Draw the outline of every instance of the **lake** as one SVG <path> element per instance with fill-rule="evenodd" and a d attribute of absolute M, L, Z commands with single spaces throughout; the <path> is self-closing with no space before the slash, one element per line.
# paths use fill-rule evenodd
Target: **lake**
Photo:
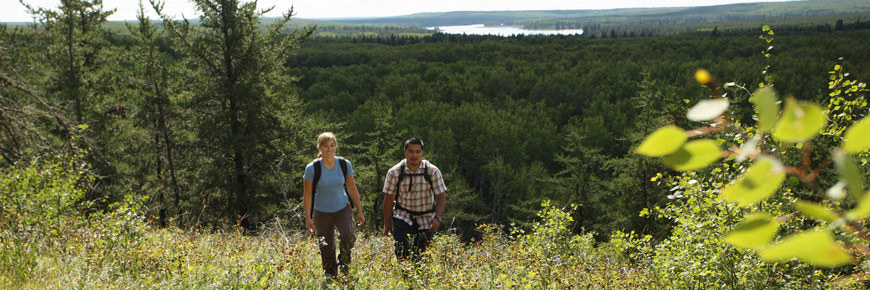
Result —
<path fill-rule="evenodd" d="M 584 30 L 580 29 L 554 30 L 527 30 L 522 28 L 506 26 L 485 26 L 482 24 L 473 24 L 475 25 L 441 26 L 437 27 L 442 33 L 451 34 L 488 35 L 508 36 L 521 34 L 528 35 L 567 35 L 582 34 Z M 429 30 L 435 30 L 436 27 L 428 27 Z"/>

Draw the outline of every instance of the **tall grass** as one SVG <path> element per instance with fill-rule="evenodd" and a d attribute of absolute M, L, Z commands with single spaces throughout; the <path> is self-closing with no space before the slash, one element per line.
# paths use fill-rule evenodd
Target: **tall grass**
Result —
<path fill-rule="evenodd" d="M 315 241 L 311 235 L 274 230 L 258 235 L 244 235 L 241 230 L 225 233 L 186 232 L 175 228 L 125 228 L 106 225 L 115 221 L 112 217 L 103 217 L 77 229 L 67 228 L 61 238 L 30 245 L 11 245 L 4 239 L 0 288 L 11 289 L 107 288 L 118 289 L 265 289 L 315 289 L 326 288 L 349 289 L 466 289 L 471 288 L 502 289 L 626 289 L 655 288 L 644 279 L 645 271 L 621 263 L 617 257 L 593 246 L 591 235 L 575 236 L 562 229 L 548 228 L 544 222 L 537 231 L 526 234 L 507 235 L 492 226 L 480 227 L 484 234 L 482 240 L 465 244 L 454 234 L 438 235 L 419 263 L 400 262 L 394 257 L 392 238 L 365 233 L 359 235 L 353 253 L 353 261 L 350 273 L 330 280 L 323 274 Z M 567 214 L 552 207 L 551 212 Z M 13 263 L 24 260 L 30 263 Z"/>
<path fill-rule="evenodd" d="M 399 261 L 393 256 L 393 239 L 374 233 L 360 232 L 352 255 L 353 259 L 349 273 L 333 279 L 324 276 L 316 243 L 312 235 L 284 228 L 277 222 L 266 226 L 258 235 L 247 235 L 241 228 L 223 232 L 188 231 L 173 227 L 160 228 L 149 225 L 141 210 L 142 201 L 131 198 L 96 213 L 89 213 L 83 198 L 87 180 L 78 169 L 83 163 L 73 159 L 46 160 L 0 172 L 0 289 L 367 289 L 631 289 L 684 288 L 686 281 L 676 281 L 668 275 L 678 263 L 649 263 L 651 256 L 677 260 L 680 252 L 666 247 L 653 248 L 648 239 L 638 239 L 623 235 L 608 243 L 596 243 L 589 233 L 576 235 L 568 227 L 573 223 L 570 214 L 578 208 L 561 208 L 544 202 L 537 221 L 525 229 L 490 225 L 480 225 L 481 239 L 466 243 L 449 231 L 441 231 L 418 263 Z M 833 287 L 825 277 L 795 277 L 803 272 L 780 267 L 775 278 L 780 285 L 792 285 L 785 282 L 800 278 L 823 288 Z M 749 252 L 748 263 L 732 271 L 749 272 L 763 268 Z M 697 250 L 694 256 L 705 257 L 717 253 L 705 247 L 687 244 Z M 681 269 L 688 276 L 707 275 Z M 690 242 L 673 236 L 670 243 Z M 726 285 L 713 278 L 707 285 Z M 862 285 L 847 285 L 859 289 Z"/>

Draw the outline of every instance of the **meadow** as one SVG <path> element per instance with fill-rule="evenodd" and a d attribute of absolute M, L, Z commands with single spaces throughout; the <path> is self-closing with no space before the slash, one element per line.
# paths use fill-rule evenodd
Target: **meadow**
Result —
<path fill-rule="evenodd" d="M 643 268 L 631 266 L 618 249 L 605 245 L 597 245 L 590 234 L 574 235 L 569 227 L 573 219 L 565 210 L 545 203 L 539 215 L 540 219 L 528 232 L 514 228 L 508 235 L 501 227 L 489 225 L 479 227 L 482 239 L 464 242 L 451 230 L 440 233 L 418 263 L 397 260 L 394 256 L 392 238 L 362 231 L 358 233 L 350 273 L 333 278 L 326 277 L 320 267 L 320 260 L 315 239 L 294 229 L 285 229 L 280 221 L 265 225 L 259 234 L 249 234 L 241 227 L 228 231 L 184 230 L 177 227 L 157 228 L 141 214 L 142 202 L 130 200 L 112 205 L 112 211 L 104 213 L 89 213 L 71 202 L 84 194 L 74 185 L 80 176 L 62 166 L 35 166 L 5 174 L 0 185 L 4 193 L 0 202 L 8 216 L 1 221 L 3 231 L 0 235 L 0 287 L 7 289 L 378 289 L 654 289 L 655 282 Z"/>

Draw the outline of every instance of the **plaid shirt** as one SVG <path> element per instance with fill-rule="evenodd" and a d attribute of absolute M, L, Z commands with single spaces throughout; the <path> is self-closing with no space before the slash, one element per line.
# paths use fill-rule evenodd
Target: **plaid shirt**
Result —
<path fill-rule="evenodd" d="M 430 185 L 422 175 L 404 177 L 399 187 L 399 199 L 395 201 L 408 210 L 420 212 L 432 209 L 435 202 L 434 194 L 446 194 L 447 189 L 439 169 L 424 159 L 421 165 L 415 172 L 411 172 L 407 166 L 405 166 L 405 174 L 424 173 L 424 166 L 428 167 L 428 174 L 430 175 L 434 192 L 430 189 Z M 388 171 L 385 180 L 383 190 L 385 194 L 392 195 L 396 194 L 396 184 L 398 180 L 400 167 L 407 161 L 403 160 Z M 434 219 L 435 212 L 416 217 L 416 221 L 419 225 L 419 229 L 429 229 L 431 221 Z M 398 218 L 406 222 L 410 225 L 413 224 L 411 215 L 407 211 L 393 209 L 393 217 Z M 409 184 L 412 184 L 409 192 Z"/>

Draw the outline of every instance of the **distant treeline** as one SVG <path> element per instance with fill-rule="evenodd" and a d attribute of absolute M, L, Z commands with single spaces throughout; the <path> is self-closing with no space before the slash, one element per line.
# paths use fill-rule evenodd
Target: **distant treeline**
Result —
<path fill-rule="evenodd" d="M 646 8 L 635 8 L 600 10 L 552 10 L 530 11 L 465 11 L 430 13 L 420 13 L 404 16 L 350 20 L 343 20 L 343 22 L 357 24 L 391 24 L 422 27 L 457 25 L 484 24 L 493 26 L 508 25 L 523 26 L 528 29 L 573 29 L 597 25 L 613 27 L 618 26 L 645 25 L 703 25 L 720 22 L 730 22 L 741 27 L 781 24 L 780 21 L 795 21 L 799 23 L 824 22 L 833 22 L 832 17 L 843 19 L 853 19 L 857 16 L 865 20 L 870 10 L 870 2 L 859 0 L 809 0 L 799 1 L 756 3 L 745 3 L 725 5 L 692 7 Z"/>
<path fill-rule="evenodd" d="M 551 19 L 514 23 L 530 30 L 541 30 L 582 29 L 585 37 L 637 37 L 656 36 L 705 31 L 715 35 L 731 34 L 731 35 L 756 33 L 758 27 L 765 25 L 774 25 L 783 33 L 792 32 L 811 31 L 824 32 L 865 29 L 870 27 L 870 14 L 859 14 L 837 18 L 841 16 L 817 16 L 805 18 L 790 18 L 769 20 L 702 22 L 666 23 L 655 21 L 637 21 L 637 24 L 629 24 L 619 21 L 605 21 L 599 22 L 586 19 Z M 392 42 L 395 37 L 406 37 L 417 38 L 433 34 L 432 30 L 407 26 L 398 26 L 386 25 L 382 26 L 364 25 L 318 25 L 314 37 L 342 37 L 363 38 L 367 41 L 382 41 L 388 39 Z M 399 43 L 408 43 L 401 40 Z"/>

